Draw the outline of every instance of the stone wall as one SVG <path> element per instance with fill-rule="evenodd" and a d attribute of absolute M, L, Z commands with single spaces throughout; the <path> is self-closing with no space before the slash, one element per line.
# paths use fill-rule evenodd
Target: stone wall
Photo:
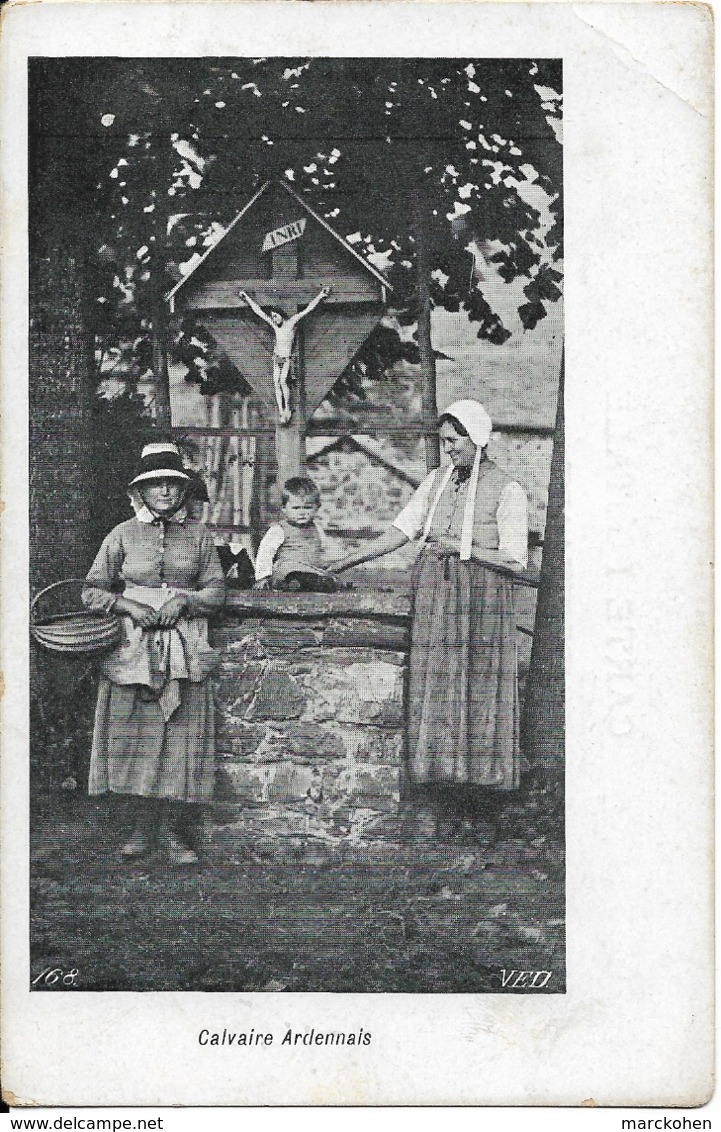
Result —
<path fill-rule="evenodd" d="M 218 795 L 240 809 L 243 822 L 260 837 L 317 838 L 339 845 L 390 832 L 400 801 L 404 727 L 404 696 L 409 600 L 402 594 L 377 594 L 367 591 L 326 596 L 307 594 L 232 593 L 212 639 L 224 655 L 216 682 L 218 717 Z"/>
<path fill-rule="evenodd" d="M 341 439 L 326 450 L 315 452 L 313 447 L 326 438 L 313 437 L 308 442 L 308 472 L 314 479 L 321 493 L 320 523 L 328 531 L 355 530 L 359 536 L 372 537 L 384 531 L 411 497 L 415 488 L 426 473 L 420 443 L 414 459 L 401 462 L 403 454 L 391 441 L 375 442 L 406 475 L 402 474 L 360 448 L 350 439 Z"/>

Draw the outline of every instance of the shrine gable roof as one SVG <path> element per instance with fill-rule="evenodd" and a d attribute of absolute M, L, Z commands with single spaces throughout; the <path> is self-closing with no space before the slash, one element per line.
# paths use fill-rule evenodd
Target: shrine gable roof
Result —
<path fill-rule="evenodd" d="M 271 188 L 280 188 L 286 193 L 319 225 L 351 256 L 386 289 L 392 291 L 392 287 L 380 270 L 375 267 L 346 240 L 336 232 L 329 223 L 309 206 L 303 198 L 299 195 L 283 180 L 272 181 L 268 180 L 261 186 L 229 224 L 222 236 L 212 244 L 188 272 L 165 296 L 173 311 L 175 297 L 180 290 L 188 284 L 195 274 L 209 259 L 215 255 L 220 247 L 228 238 L 241 221 Z"/>

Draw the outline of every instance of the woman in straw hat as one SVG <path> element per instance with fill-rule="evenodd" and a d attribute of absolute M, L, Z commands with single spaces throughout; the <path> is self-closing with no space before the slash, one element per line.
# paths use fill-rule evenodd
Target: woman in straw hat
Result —
<path fill-rule="evenodd" d="M 134 831 L 120 852 L 126 860 L 143 856 L 155 848 L 161 823 L 168 827 L 168 849 L 172 863 L 191 864 L 198 860 L 193 842 L 202 803 L 212 795 L 214 775 L 214 711 L 209 676 L 219 658 L 207 641 L 207 616 L 222 607 L 225 597 L 223 574 L 211 535 L 204 526 L 189 516 L 184 502 L 191 482 L 175 444 L 158 443 L 145 446 L 129 491 L 136 517 L 116 526 L 105 539 L 87 577 L 82 599 L 88 608 L 116 612 L 123 622 L 120 642 L 102 661 L 91 756 L 89 791 L 91 795 L 110 793 L 130 796 L 134 812 Z"/>
<path fill-rule="evenodd" d="M 519 708 L 512 578 L 527 565 L 527 508 L 524 490 L 486 456 L 492 425 L 484 406 L 473 400 L 459 400 L 450 405 L 438 421 L 441 446 L 451 463 L 430 473 L 388 530 L 368 546 L 350 554 L 330 566 L 336 572 L 399 548 L 411 539 L 421 538 L 423 546 L 413 572 L 414 606 L 410 658 L 408 732 L 410 781 L 454 814 L 456 830 L 468 832 L 470 820 L 482 813 L 489 790 L 512 791 L 519 786 Z"/>

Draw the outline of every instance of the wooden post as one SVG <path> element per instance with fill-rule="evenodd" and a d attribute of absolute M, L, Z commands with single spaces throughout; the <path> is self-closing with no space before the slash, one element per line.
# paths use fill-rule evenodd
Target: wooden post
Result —
<path fill-rule="evenodd" d="M 280 489 L 288 478 L 301 474 L 305 464 L 305 442 L 306 420 L 305 385 L 303 346 L 303 329 L 301 324 L 297 331 L 294 354 L 295 382 L 293 388 L 293 411 L 291 420 L 288 425 L 282 426 L 276 423 L 275 435 L 278 472 L 278 488 Z"/>
<path fill-rule="evenodd" d="M 279 489 L 288 478 L 300 474 L 303 466 L 304 429 L 295 418 L 289 425 L 285 426 L 276 425 L 276 454 L 278 470 L 278 483 Z"/>

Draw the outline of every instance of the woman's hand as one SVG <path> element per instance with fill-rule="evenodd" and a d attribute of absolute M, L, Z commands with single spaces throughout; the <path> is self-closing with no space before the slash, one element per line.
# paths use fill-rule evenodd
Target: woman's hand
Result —
<path fill-rule="evenodd" d="M 272 577 L 268 576 L 263 578 L 256 581 L 253 586 L 253 590 L 258 591 L 265 591 L 271 589 L 271 578 Z"/>
<path fill-rule="evenodd" d="M 134 623 L 144 629 L 149 629 L 156 626 L 158 614 L 156 610 L 142 603 L 121 597 L 116 600 L 114 607 L 114 611 L 130 616 Z"/>
<path fill-rule="evenodd" d="M 335 574 L 398 549 L 409 541 L 408 536 L 395 527 L 391 526 L 383 533 L 357 551 L 352 551 L 338 559 L 327 564 L 328 572 Z"/>
<path fill-rule="evenodd" d="M 171 628 L 175 626 L 177 622 L 184 612 L 187 604 L 185 598 L 178 595 L 173 595 L 157 612 L 157 618 L 156 623 L 158 627 L 165 628 Z"/>

